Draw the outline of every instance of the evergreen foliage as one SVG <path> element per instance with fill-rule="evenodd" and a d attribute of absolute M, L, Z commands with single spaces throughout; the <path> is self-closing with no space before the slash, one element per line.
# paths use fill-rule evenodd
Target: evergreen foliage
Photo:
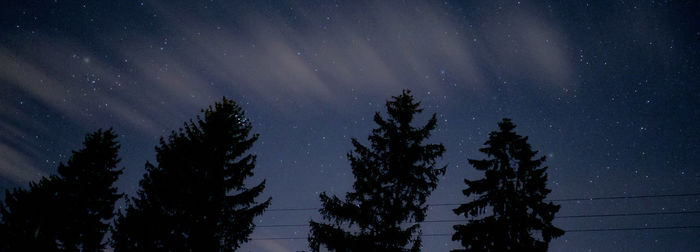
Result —
<path fill-rule="evenodd" d="M 247 241 L 254 228 L 253 218 L 263 213 L 270 203 L 270 199 L 258 204 L 254 199 L 261 194 L 265 186 L 265 181 L 248 189 L 243 180 L 252 175 L 257 156 L 246 153 L 258 138 L 258 134 L 251 134 L 252 126 L 242 110 L 234 101 L 224 98 L 223 101 L 202 111 L 203 115 L 197 117 L 196 121 L 191 120 L 177 132 L 173 131 L 167 140 L 161 138 L 160 145 L 156 148 L 158 165 L 146 163 L 146 173 L 140 182 L 140 188 L 137 195 L 130 200 L 124 213 L 119 213 L 113 232 L 113 244 L 115 251 L 235 251 L 242 243 Z"/>
<path fill-rule="evenodd" d="M 326 223 L 310 221 L 309 243 L 312 250 L 319 251 L 321 243 L 331 251 L 419 251 L 421 247 L 420 222 L 424 220 L 427 208 L 425 201 L 437 184 L 439 176 L 444 175 L 445 167 L 436 167 L 436 160 L 441 157 L 445 150 L 441 144 L 424 144 L 437 122 L 435 113 L 423 127 L 416 128 L 411 125 L 415 115 L 420 114 L 422 110 L 409 91 L 405 90 L 401 95 L 394 97 L 386 103 L 388 118 L 383 118 L 376 112 L 373 120 L 379 125 L 368 138 L 370 146 L 365 146 L 353 138 L 352 144 L 355 150 L 347 155 L 355 178 L 354 191 L 347 193 L 344 200 L 322 193 L 320 197 L 322 204 L 321 212 Z"/>
<path fill-rule="evenodd" d="M 4 204 L 0 206 L 1 219 L 0 232 L 2 239 L 0 250 L 5 251 L 102 251 L 106 245 L 102 240 L 109 227 L 109 221 L 114 215 L 114 204 L 121 196 L 113 185 L 123 170 L 115 168 L 119 161 L 117 154 L 119 146 L 115 140 L 117 136 L 110 129 L 106 131 L 99 130 L 86 136 L 83 149 L 74 152 L 65 165 L 61 163 L 58 168 L 58 175 L 42 178 L 38 183 L 30 182 L 29 190 L 17 188 L 12 191 L 7 190 Z"/>
<path fill-rule="evenodd" d="M 510 119 L 504 119 L 498 124 L 499 131 L 490 132 L 488 140 L 480 151 L 487 155 L 487 159 L 477 160 L 469 159 L 469 163 L 478 170 L 485 172 L 485 177 L 477 180 L 464 179 L 468 188 L 462 191 L 466 197 L 473 195 L 477 198 L 454 209 L 455 214 L 471 217 L 465 225 L 455 225 L 452 240 L 460 241 L 464 248 L 455 251 L 546 251 L 551 240 L 564 234 L 564 231 L 552 225 L 552 221 L 561 206 L 543 201 L 552 190 L 546 189 L 547 175 L 547 167 L 541 167 L 546 157 L 535 157 L 538 151 L 533 151 L 526 138 L 516 134 L 513 130 L 515 126 Z"/>

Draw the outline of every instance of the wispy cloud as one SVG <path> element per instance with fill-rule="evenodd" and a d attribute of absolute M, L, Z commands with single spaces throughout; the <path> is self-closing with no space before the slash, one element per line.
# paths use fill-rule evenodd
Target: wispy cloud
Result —
<path fill-rule="evenodd" d="M 152 116 L 141 113 L 138 104 L 129 104 L 130 98 L 126 96 L 114 95 L 121 87 L 120 81 L 128 82 L 129 77 L 125 75 L 123 80 L 121 74 L 113 69 L 99 57 L 88 52 L 84 53 L 84 49 L 54 40 L 49 46 L 46 42 L 38 42 L 32 47 L 30 52 L 15 53 L 6 48 L 0 47 L 0 63 L 4 66 L 0 72 L 0 80 L 20 90 L 24 91 L 26 95 L 67 117 L 88 124 L 104 121 L 110 116 L 118 118 L 145 131 L 154 131 L 157 123 L 152 120 Z M 85 118 L 93 118 L 87 122 Z M 47 37 L 43 41 L 50 41 Z"/>
<path fill-rule="evenodd" d="M 505 9 L 501 15 L 488 15 L 475 18 L 471 27 L 464 27 L 460 19 L 439 4 L 417 2 L 410 5 L 397 5 L 380 2 L 343 6 L 343 12 L 329 8 L 314 9 L 299 3 L 291 3 L 289 9 L 295 14 L 275 15 L 260 12 L 252 7 L 231 6 L 227 5 L 216 6 L 226 19 L 214 18 L 157 1 L 151 1 L 160 17 L 170 30 L 168 47 L 175 48 L 186 69 L 199 69 L 204 78 L 230 81 L 235 89 L 256 94 L 261 98 L 288 96 L 301 100 L 320 100 L 333 104 L 351 89 L 366 93 L 383 93 L 393 91 L 399 87 L 439 91 L 445 88 L 445 75 L 462 87 L 483 89 L 487 83 L 483 76 L 497 74 L 514 79 L 529 80 L 537 85 L 552 86 L 570 85 L 572 72 L 566 38 L 557 25 L 537 16 L 536 12 L 525 9 Z M 169 38 L 151 37 L 152 44 L 161 44 Z M 135 47 L 129 45 L 121 50 L 127 52 Z M 177 78 L 179 69 L 170 73 Z M 202 86 L 196 82 L 186 82 L 191 85 Z"/>
<path fill-rule="evenodd" d="M 225 95 L 242 94 L 269 107 L 284 109 L 285 104 L 274 102 L 283 99 L 299 103 L 315 103 L 341 109 L 356 95 L 373 95 L 385 97 L 403 88 L 440 93 L 452 92 L 455 87 L 472 92 L 486 92 L 493 87 L 486 76 L 494 75 L 525 81 L 546 87 L 557 87 L 568 84 L 573 73 L 565 35 L 555 23 L 540 17 L 532 10 L 507 8 L 500 13 L 473 17 L 468 22 L 441 3 L 416 2 L 411 4 L 392 4 L 385 2 L 348 3 L 343 6 L 310 6 L 305 2 L 292 2 L 273 11 L 252 3 L 212 3 L 208 10 L 195 11 L 162 1 L 151 1 L 146 4 L 153 7 L 153 26 L 157 32 L 142 32 L 116 39 L 120 34 L 95 35 L 95 39 L 50 36 L 36 33 L 23 47 L 0 46 L 0 80 L 52 110 L 89 129 L 114 125 L 135 129 L 143 134 L 156 135 L 190 117 L 191 113 Z M 1 104 L 8 107 L 7 113 L 28 114 L 5 99 Z"/>
<path fill-rule="evenodd" d="M 253 244 L 258 246 L 263 250 L 261 251 L 278 252 L 286 252 L 291 251 L 291 250 L 287 248 L 282 244 L 279 242 L 275 240 L 257 240 L 253 242 Z"/>
<path fill-rule="evenodd" d="M 4 153 L 0 159 L 0 176 L 7 178 L 17 183 L 22 183 L 30 181 L 35 181 L 45 174 L 34 167 L 29 157 L 17 151 L 13 148 L 4 144 L 0 143 L 0 153 Z"/>

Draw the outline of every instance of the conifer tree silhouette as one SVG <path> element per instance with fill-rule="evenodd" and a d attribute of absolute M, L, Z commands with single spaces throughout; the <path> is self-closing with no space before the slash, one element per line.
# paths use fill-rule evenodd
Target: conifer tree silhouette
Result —
<path fill-rule="evenodd" d="M 115 140 L 117 136 L 110 129 L 105 131 L 99 130 L 86 136 L 83 149 L 74 152 L 65 165 L 61 163 L 58 168 L 58 175 L 43 178 L 37 183 L 31 182 L 28 190 L 17 188 L 12 191 L 6 191 L 5 205 L 0 206 L 1 219 L 0 228 L 3 242 L 0 246 L 1 251 L 103 251 L 105 244 L 103 238 L 109 226 L 108 222 L 114 215 L 114 204 L 121 196 L 113 185 L 123 170 L 115 168 L 119 161 L 117 156 L 119 145 Z"/>
<path fill-rule="evenodd" d="M 261 214 L 269 206 L 271 198 L 257 205 L 254 199 L 263 192 L 265 181 L 250 188 L 245 187 L 244 180 L 253 174 L 256 156 L 246 153 L 258 138 L 257 134 L 251 134 L 252 125 L 245 116 L 243 111 L 234 101 L 224 98 L 222 101 L 202 111 L 195 121 L 190 120 L 184 127 L 177 132 L 173 131 L 167 140 L 161 138 L 160 146 L 156 147 L 158 165 L 146 163 L 146 173 L 140 183 L 138 194 L 130 200 L 124 213 L 120 212 L 115 224 L 112 245 L 116 251 L 235 251 L 242 243 L 247 241 L 254 228 L 253 218 Z"/>
<path fill-rule="evenodd" d="M 464 179 L 468 188 L 462 191 L 466 197 L 475 195 L 476 199 L 461 205 L 453 211 L 458 215 L 470 216 L 474 218 L 467 221 L 467 225 L 454 225 L 455 232 L 451 240 L 460 241 L 464 248 L 452 251 L 546 251 L 551 240 L 564 234 L 564 231 L 552 225 L 552 221 L 561 206 L 543 202 L 551 190 L 546 188 L 547 174 L 547 167 L 540 167 L 545 160 L 545 156 L 536 158 L 537 151 L 533 151 L 526 138 L 516 134 L 513 130 L 516 126 L 507 118 L 498 123 L 499 130 L 489 133 L 489 139 L 485 143 L 486 147 L 479 150 L 487 155 L 487 159 L 480 160 L 468 159 L 469 163 L 478 170 L 485 172 L 485 177 L 477 180 Z"/>
<path fill-rule="evenodd" d="M 441 157 L 445 150 L 441 144 L 424 144 L 437 122 L 435 113 L 423 127 L 417 128 L 411 125 L 415 115 L 423 111 L 408 90 L 404 90 L 402 94 L 387 102 L 388 119 L 383 118 L 376 112 L 373 120 L 379 125 L 368 138 L 370 145 L 368 148 L 353 138 L 354 151 L 347 154 L 355 179 L 353 186 L 354 191 L 347 193 L 344 201 L 336 196 L 328 196 L 325 192 L 320 195 L 322 206 L 320 212 L 327 223 L 310 221 L 310 233 L 308 239 L 312 251 L 319 251 L 321 245 L 332 251 L 419 251 L 421 246 L 420 225 L 412 222 L 420 222 L 424 220 L 426 211 L 425 201 L 437 184 L 439 176 L 444 175 L 445 167 L 436 168 L 436 160 Z"/>

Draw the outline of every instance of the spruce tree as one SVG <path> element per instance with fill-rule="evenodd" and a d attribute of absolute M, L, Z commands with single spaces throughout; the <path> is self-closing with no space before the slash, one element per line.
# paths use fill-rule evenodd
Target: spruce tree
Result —
<path fill-rule="evenodd" d="M 355 178 L 354 191 L 347 193 L 344 199 L 322 193 L 320 199 L 323 207 L 320 211 L 326 223 L 310 221 L 310 232 L 308 240 L 313 251 L 319 251 L 321 244 L 331 251 L 419 251 L 421 247 L 420 222 L 424 220 L 426 212 L 425 201 L 437 184 L 439 176 L 444 175 L 445 167 L 436 167 L 436 160 L 441 157 L 445 150 L 441 144 L 423 144 L 437 124 L 435 113 L 424 126 L 416 128 L 411 125 L 415 115 L 420 114 L 422 110 L 409 91 L 405 90 L 402 94 L 385 103 L 389 117 L 385 120 L 376 112 L 373 120 L 379 125 L 368 138 L 370 145 L 366 147 L 353 138 L 352 143 L 354 150 L 347 155 Z"/>
<path fill-rule="evenodd" d="M 0 212 L 2 216 L 0 223 L 0 251 L 61 251 L 57 237 L 61 230 L 59 228 L 63 219 L 58 219 L 59 215 L 55 211 L 57 206 L 63 206 L 57 198 L 57 180 L 44 177 L 38 182 L 30 182 L 28 189 L 20 188 L 5 191 L 5 201 L 0 208 Z"/>
<path fill-rule="evenodd" d="M 234 101 L 224 98 L 223 101 L 202 111 L 202 115 L 188 122 L 177 132 L 173 131 L 167 140 L 161 138 L 160 144 L 156 149 L 157 164 L 146 163 L 146 173 L 139 183 L 140 187 L 138 194 L 129 201 L 124 213 L 120 213 L 115 223 L 113 234 L 113 244 L 115 251 L 235 251 L 242 243 L 247 241 L 254 228 L 253 218 L 263 213 L 270 203 L 270 199 L 258 204 L 254 199 L 263 192 L 265 181 L 248 189 L 243 180 L 252 175 L 257 156 L 247 153 L 258 138 L 258 134 L 251 134 L 251 123 L 245 116 L 243 111 Z"/>
<path fill-rule="evenodd" d="M 547 167 L 541 167 L 545 161 L 545 156 L 536 157 L 538 151 L 533 151 L 527 142 L 528 138 L 516 134 L 513 130 L 515 126 L 510 119 L 504 119 L 498 124 L 499 130 L 490 133 L 484 147 L 479 150 L 487 155 L 486 159 L 479 160 L 469 159 L 469 163 L 476 169 L 485 173 L 485 177 L 477 180 L 464 179 L 467 187 L 462 193 L 468 197 L 474 195 L 475 199 L 454 209 L 455 214 L 470 218 L 465 225 L 455 225 L 452 240 L 459 241 L 464 248 L 455 251 L 546 251 L 551 240 L 564 234 L 564 231 L 552 225 L 552 221 L 560 206 L 544 200 L 551 191 L 546 188 L 547 176 Z"/>
<path fill-rule="evenodd" d="M 3 238 L 2 250 L 7 251 L 102 251 L 105 246 L 103 239 L 114 213 L 114 204 L 121 196 L 113 185 L 123 170 L 115 168 L 119 161 L 117 156 L 119 145 L 115 140 L 117 136 L 110 129 L 106 131 L 99 130 L 86 136 L 83 149 L 74 152 L 65 165 L 61 163 L 58 168 L 58 174 L 43 178 L 37 183 L 31 182 L 28 190 L 19 188 L 6 192 L 5 204 L 0 207 L 2 216 L 1 231 Z"/>

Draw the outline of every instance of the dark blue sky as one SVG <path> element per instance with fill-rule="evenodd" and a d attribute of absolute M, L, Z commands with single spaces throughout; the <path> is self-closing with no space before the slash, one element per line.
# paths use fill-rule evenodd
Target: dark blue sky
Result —
<path fill-rule="evenodd" d="M 342 195 L 350 189 L 353 179 L 345 154 L 351 150 L 350 137 L 364 140 L 375 126 L 371 120 L 374 111 L 383 111 L 385 100 L 409 87 L 426 109 L 419 122 L 424 124 L 428 115 L 436 112 L 440 123 L 431 141 L 445 144 L 447 171 L 429 203 L 462 203 L 463 179 L 482 176 L 466 164 L 467 158 L 482 158 L 477 151 L 502 117 L 513 118 L 519 134 L 529 136 L 532 146 L 548 157 L 551 199 L 700 192 L 700 82 L 700 2 L 692 1 L 461 1 L 169 1 L 56 1 L 3 1 L 0 10 L 0 187 L 12 188 L 55 172 L 58 162 L 66 161 L 72 149 L 79 148 L 84 134 L 101 127 L 112 127 L 120 134 L 122 165 L 127 170 L 117 184 L 124 193 L 134 193 L 146 160 L 153 161 L 158 138 L 179 127 L 206 106 L 226 96 L 241 103 L 261 137 L 254 148 L 259 160 L 252 183 L 267 179 L 266 196 L 274 197 L 272 208 L 318 208 L 318 194 L 323 191 Z M 689 251 L 700 247 L 699 229 L 639 230 L 635 231 L 572 232 L 550 243 L 553 251 Z M 660 198 L 561 202 L 561 215 L 687 211 L 700 210 L 700 197 L 668 197 Z M 556 224 L 565 230 L 700 225 L 697 214 L 557 219 Z M 303 224 L 320 216 L 314 211 L 267 211 L 258 221 L 258 225 Z M 293 251 L 307 249 L 305 240 L 256 240 L 245 245 L 241 251 Z M 306 237 L 307 227 L 257 227 L 252 237 Z M 425 251 L 445 251 L 458 245 L 446 236 L 424 237 Z M 448 207 L 432 207 L 427 220 L 459 219 Z M 451 223 L 424 223 L 423 234 L 452 233 Z"/>

